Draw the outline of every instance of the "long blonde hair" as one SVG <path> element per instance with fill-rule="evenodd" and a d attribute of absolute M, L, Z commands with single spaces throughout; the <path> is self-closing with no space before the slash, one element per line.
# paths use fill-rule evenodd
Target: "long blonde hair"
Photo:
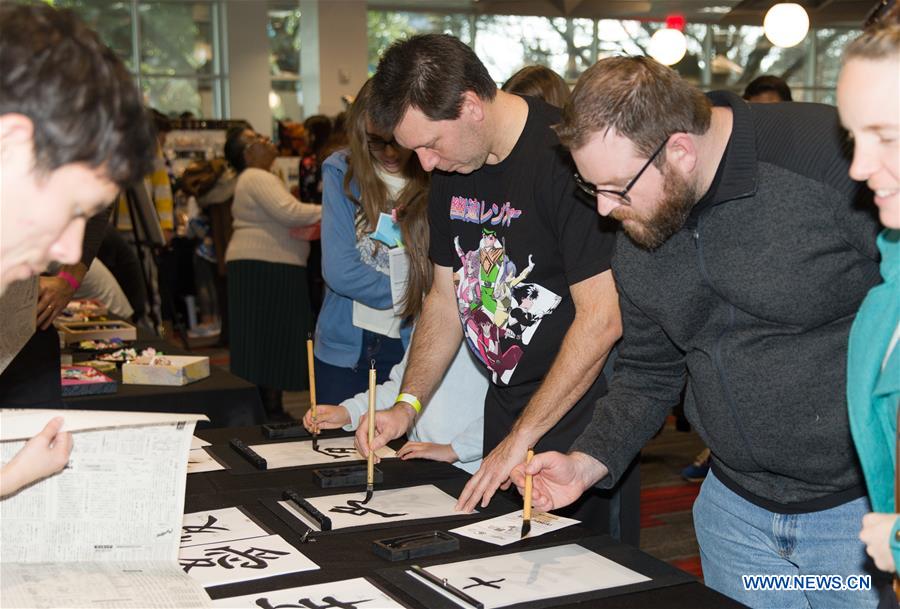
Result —
<path fill-rule="evenodd" d="M 379 213 L 390 213 L 393 208 L 397 210 L 396 216 L 410 261 L 409 277 L 401 315 L 405 317 L 415 316 L 421 310 L 424 294 L 431 287 L 432 269 L 428 256 L 428 244 L 427 197 L 429 185 L 429 176 L 422 168 L 415 154 L 411 154 L 402 170 L 402 175 L 407 181 L 394 202 L 390 199 L 387 187 L 377 174 L 374 160 L 369 150 L 366 123 L 367 114 L 366 107 L 372 81 L 367 81 L 360 90 L 348 112 L 347 129 L 349 140 L 349 154 L 348 169 L 344 178 L 344 191 L 347 197 L 357 205 L 356 226 L 357 238 L 376 229 Z M 351 181 L 356 182 L 360 193 L 358 199 L 351 190 Z"/>

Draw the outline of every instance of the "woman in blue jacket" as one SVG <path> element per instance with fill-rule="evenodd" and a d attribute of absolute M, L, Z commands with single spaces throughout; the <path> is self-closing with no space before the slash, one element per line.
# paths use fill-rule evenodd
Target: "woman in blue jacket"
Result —
<path fill-rule="evenodd" d="M 349 147 L 332 154 L 323 165 L 322 270 L 326 285 L 324 303 L 317 323 L 315 348 L 317 400 L 323 403 L 337 404 L 367 388 L 369 363 L 374 360 L 379 384 L 388 379 L 391 368 L 403 358 L 412 327 L 402 315 L 402 304 L 392 301 L 389 246 L 373 238 L 381 214 L 394 215 L 427 193 L 428 177 L 411 151 L 401 148 L 390 134 L 377 132 L 367 120 L 365 107 L 369 87 L 367 82 L 361 89 L 349 111 L 348 120 Z"/>
<path fill-rule="evenodd" d="M 878 246 L 882 254 L 881 271 L 884 282 L 869 292 L 858 313 L 851 331 L 848 355 L 848 401 L 851 430 L 866 480 L 873 512 L 864 516 L 860 536 L 878 569 L 895 573 L 900 561 L 900 507 L 895 504 L 896 456 L 898 403 L 900 399 L 900 246 L 900 61 L 900 6 L 896 6 L 879 23 L 867 30 L 846 48 L 837 93 L 841 119 L 854 138 L 854 156 L 849 175 L 854 179 L 866 182 L 874 193 L 880 219 L 885 228 L 878 238 Z"/>

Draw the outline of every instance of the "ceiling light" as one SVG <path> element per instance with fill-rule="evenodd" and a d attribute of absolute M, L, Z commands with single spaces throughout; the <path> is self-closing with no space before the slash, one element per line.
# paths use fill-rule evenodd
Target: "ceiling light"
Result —
<path fill-rule="evenodd" d="M 666 20 L 666 27 L 655 32 L 651 38 L 648 48 L 649 55 L 664 65 L 673 65 L 679 62 L 685 55 L 687 48 L 687 42 L 682 31 L 686 21 L 682 15 L 670 15 Z"/>
<path fill-rule="evenodd" d="M 795 46 L 804 40 L 809 29 L 809 17 L 806 11 L 801 5 L 793 3 L 781 3 L 773 6 L 766 14 L 764 20 L 764 34 L 772 44 L 778 47 L 787 48 Z"/>

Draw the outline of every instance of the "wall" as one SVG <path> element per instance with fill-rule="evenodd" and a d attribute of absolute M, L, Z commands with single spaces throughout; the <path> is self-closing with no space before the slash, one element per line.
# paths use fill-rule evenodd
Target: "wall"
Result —
<path fill-rule="evenodd" d="M 354 96 L 368 76 L 367 4 L 365 0 L 300 0 L 301 18 L 301 65 L 305 116 L 316 114 L 334 115 L 344 109 L 340 98 L 345 95 Z"/>
<path fill-rule="evenodd" d="M 230 103 L 228 118 L 243 119 L 248 120 L 257 132 L 271 136 L 272 119 L 268 101 L 270 87 L 269 44 L 266 30 L 268 21 L 266 0 L 229 0 L 226 4 L 226 21 L 228 46 L 227 53 Z"/>

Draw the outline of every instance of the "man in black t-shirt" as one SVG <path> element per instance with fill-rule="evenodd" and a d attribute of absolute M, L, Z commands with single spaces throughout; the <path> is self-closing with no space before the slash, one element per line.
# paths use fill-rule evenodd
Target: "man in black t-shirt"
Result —
<path fill-rule="evenodd" d="M 429 203 L 430 255 L 434 264 L 434 281 L 417 324 L 401 394 L 393 408 L 377 414 L 374 449 L 403 434 L 438 384 L 463 338 L 493 377 L 485 402 L 484 462 L 462 492 L 457 507 L 469 512 L 480 501 L 485 506 L 499 486 L 507 487 L 510 469 L 522 462 L 529 448 L 566 450 L 591 419 L 594 401 L 606 390 L 600 369 L 621 331 L 617 296 L 609 266 L 615 233 L 606 231 L 591 207 L 576 198 L 572 164 L 550 126 L 560 121 L 559 111 L 544 102 L 500 92 L 473 51 L 452 36 L 426 35 L 395 44 L 386 52 L 373 79 L 369 111 L 372 121 L 385 131 L 392 131 L 399 144 L 415 150 L 425 170 L 433 172 Z M 368 448 L 364 432 L 356 436 L 364 454 Z"/>

